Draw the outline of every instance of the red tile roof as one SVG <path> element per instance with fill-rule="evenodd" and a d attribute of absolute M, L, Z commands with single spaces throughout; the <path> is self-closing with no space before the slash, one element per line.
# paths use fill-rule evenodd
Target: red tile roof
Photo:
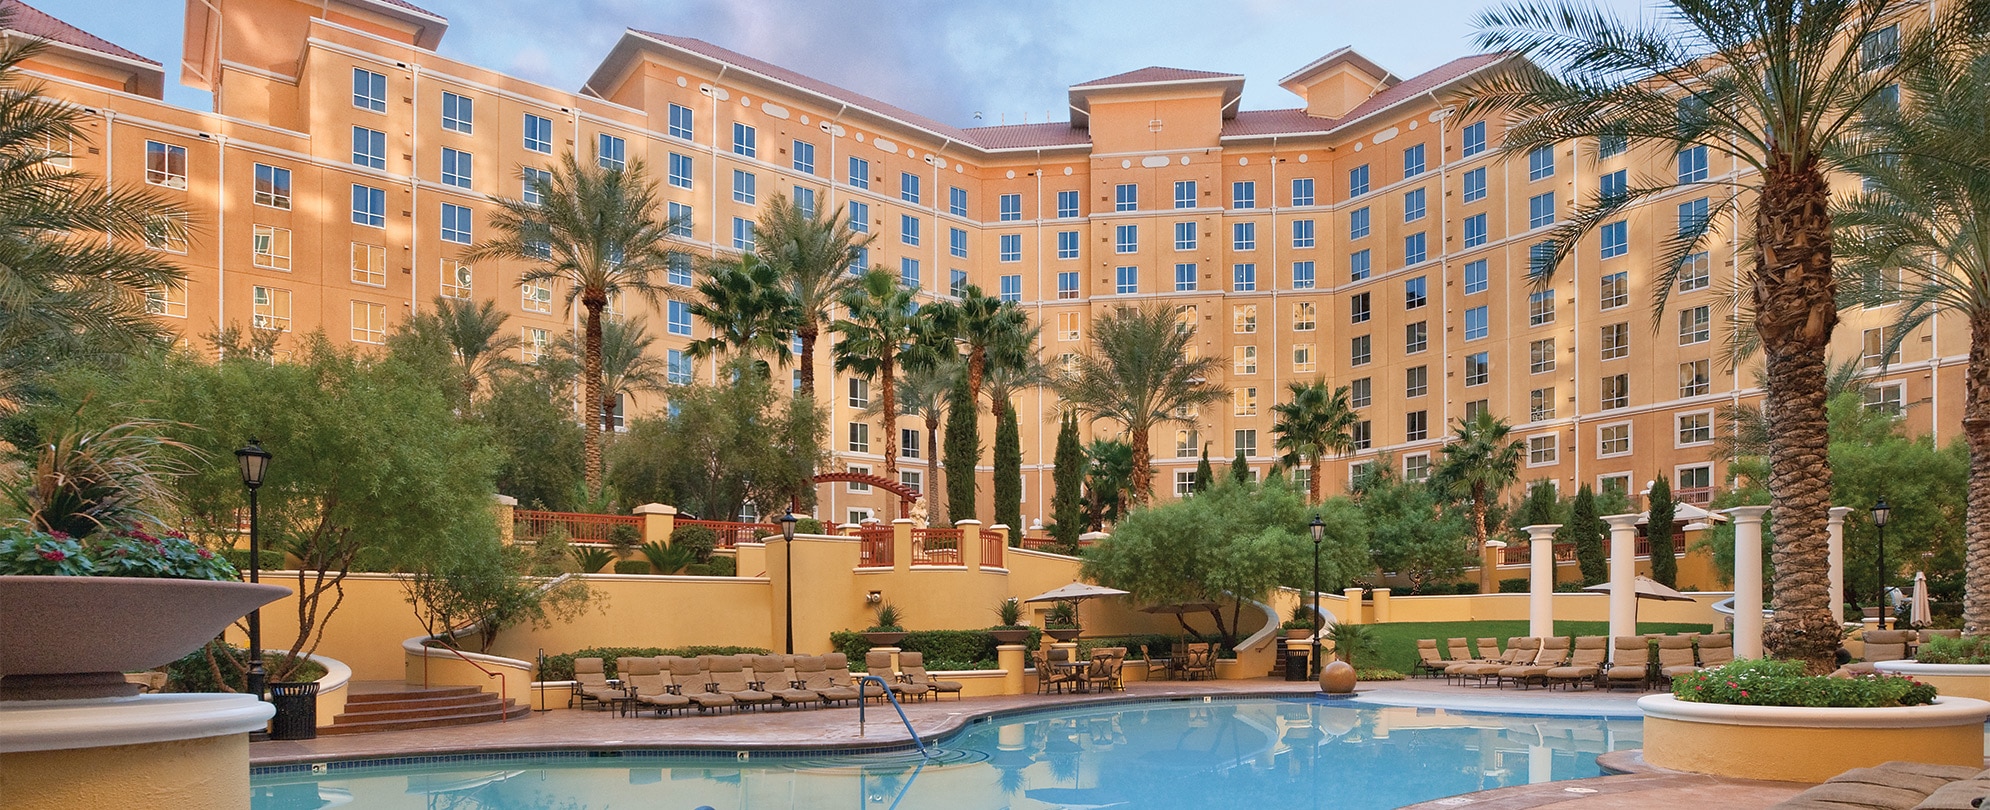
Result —
<path fill-rule="evenodd" d="M 158 67 L 160 63 L 91 34 L 17 0 L 0 0 L 0 9 L 12 16 L 7 22 L 7 29 L 38 39 L 43 39 L 128 60 L 135 61 Z"/>
<path fill-rule="evenodd" d="M 1240 74 L 1223 73 L 1157 66 L 1150 66 L 1073 85 L 1074 88 L 1094 87 L 1208 79 L 1243 78 Z"/>
<path fill-rule="evenodd" d="M 441 20 L 447 20 L 443 16 L 427 9 L 422 8 L 404 0 L 376 0 L 379 2 L 432 17 Z"/>
<path fill-rule="evenodd" d="M 1335 119 L 1313 117 L 1306 114 L 1303 108 L 1259 110 L 1241 110 L 1231 119 L 1224 122 L 1221 132 L 1222 136 L 1242 136 L 1296 133 L 1324 132 L 1334 124 Z"/>
<path fill-rule="evenodd" d="M 1087 145 L 1091 142 L 1087 129 L 1072 126 L 1068 121 L 1030 124 L 1002 125 L 968 128 L 964 132 L 977 144 L 989 150 Z"/>
<path fill-rule="evenodd" d="M 1511 54 L 1493 53 L 1459 58 L 1382 90 L 1357 105 L 1345 115 L 1338 118 L 1313 117 L 1301 109 L 1253 110 L 1239 111 L 1235 118 L 1225 122 L 1221 132 L 1222 137 L 1300 134 L 1323 134 L 1359 120 L 1390 106 L 1429 92 L 1508 58 Z"/>

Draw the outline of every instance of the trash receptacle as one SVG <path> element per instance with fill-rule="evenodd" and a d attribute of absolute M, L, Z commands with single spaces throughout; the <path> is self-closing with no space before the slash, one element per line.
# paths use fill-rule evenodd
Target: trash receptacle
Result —
<path fill-rule="evenodd" d="M 1302 648 L 1288 648 L 1286 658 L 1285 681 L 1310 681 L 1309 650 Z"/>
<path fill-rule="evenodd" d="M 276 709 L 271 727 L 270 740 L 305 740 L 314 739 L 316 735 L 316 697 L 319 686 L 316 682 L 297 683 L 269 683 L 270 699 Z"/>

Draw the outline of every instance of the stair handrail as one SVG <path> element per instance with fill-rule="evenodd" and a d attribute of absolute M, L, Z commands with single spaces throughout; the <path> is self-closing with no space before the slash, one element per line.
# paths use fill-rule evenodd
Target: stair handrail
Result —
<path fill-rule="evenodd" d="M 858 677 L 860 733 L 860 738 L 863 734 L 865 722 L 865 709 L 867 702 L 864 689 L 867 683 L 874 681 L 879 684 L 882 694 L 893 706 L 911 738 L 918 747 L 923 759 L 931 759 L 932 755 L 911 725 L 888 682 L 878 676 L 867 674 Z"/>
<path fill-rule="evenodd" d="M 428 651 L 442 649 L 469 664 L 487 676 L 500 679 L 500 699 L 509 698 L 507 676 L 501 671 L 495 672 L 479 663 L 469 655 L 451 645 L 448 640 L 440 636 L 419 636 L 403 641 L 403 650 L 420 654 L 423 661 L 423 687 L 429 686 L 428 663 L 431 657 Z M 494 656 L 483 656 L 495 661 L 516 664 L 530 673 L 532 663 Z M 501 722 L 509 721 L 507 713 L 501 712 Z M 429 642 L 438 643 L 433 646 Z"/>

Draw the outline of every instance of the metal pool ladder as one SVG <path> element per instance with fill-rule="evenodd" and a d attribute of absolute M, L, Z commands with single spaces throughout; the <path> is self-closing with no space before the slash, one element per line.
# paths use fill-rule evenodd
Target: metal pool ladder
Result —
<path fill-rule="evenodd" d="M 866 674 L 858 677 L 860 734 L 862 736 L 865 723 L 865 708 L 867 704 L 865 689 L 866 683 L 875 682 L 880 686 L 881 693 L 893 706 L 912 740 L 917 746 L 923 759 L 930 760 L 933 756 L 913 728 L 888 683 L 880 677 Z"/>

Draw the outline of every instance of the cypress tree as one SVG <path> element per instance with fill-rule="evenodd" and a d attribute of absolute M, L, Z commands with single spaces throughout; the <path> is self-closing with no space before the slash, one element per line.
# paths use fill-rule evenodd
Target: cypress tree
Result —
<path fill-rule="evenodd" d="M 1062 548 L 1076 548 L 1085 528 L 1083 484 L 1089 467 L 1089 461 L 1084 449 L 1075 413 L 1067 412 L 1064 416 L 1056 444 L 1053 477 L 1054 484 L 1052 533 Z M 1021 537 L 1021 530 L 1018 526 L 1011 538 Z"/>
<path fill-rule="evenodd" d="M 1240 484 L 1249 483 L 1251 479 L 1250 468 L 1241 447 L 1239 447 L 1238 451 L 1231 464 L 1230 472 L 1233 482 Z"/>
<path fill-rule="evenodd" d="M 977 403 L 966 375 L 961 373 L 950 396 L 944 439 L 943 463 L 946 471 L 947 525 L 960 520 L 973 519 L 976 515 L 976 492 L 975 469 L 980 453 Z"/>
<path fill-rule="evenodd" d="M 1667 587 L 1676 588 L 1678 568 L 1673 539 L 1675 505 L 1671 496 L 1669 483 L 1662 475 L 1653 482 L 1649 497 L 1647 535 L 1649 540 L 1652 578 Z"/>
<path fill-rule="evenodd" d="M 996 522 L 1005 524 L 1018 533 L 1023 530 L 1021 507 L 1022 482 L 1021 477 L 1021 451 L 1017 410 L 1011 405 L 1003 410 L 997 421 L 993 452 L 993 482 L 994 518 Z"/>
<path fill-rule="evenodd" d="M 1200 459 L 1191 488 L 1191 492 L 1199 493 L 1206 490 L 1214 483 L 1215 477 L 1208 453 L 1209 442 L 1203 442 Z"/>
<path fill-rule="evenodd" d="M 1604 545 L 1604 537 L 1607 527 L 1597 514 L 1594 494 L 1587 484 L 1580 487 L 1571 507 L 1569 522 L 1563 529 L 1568 540 L 1573 543 L 1584 586 L 1593 585 L 1608 581 L 1608 560 Z"/>

